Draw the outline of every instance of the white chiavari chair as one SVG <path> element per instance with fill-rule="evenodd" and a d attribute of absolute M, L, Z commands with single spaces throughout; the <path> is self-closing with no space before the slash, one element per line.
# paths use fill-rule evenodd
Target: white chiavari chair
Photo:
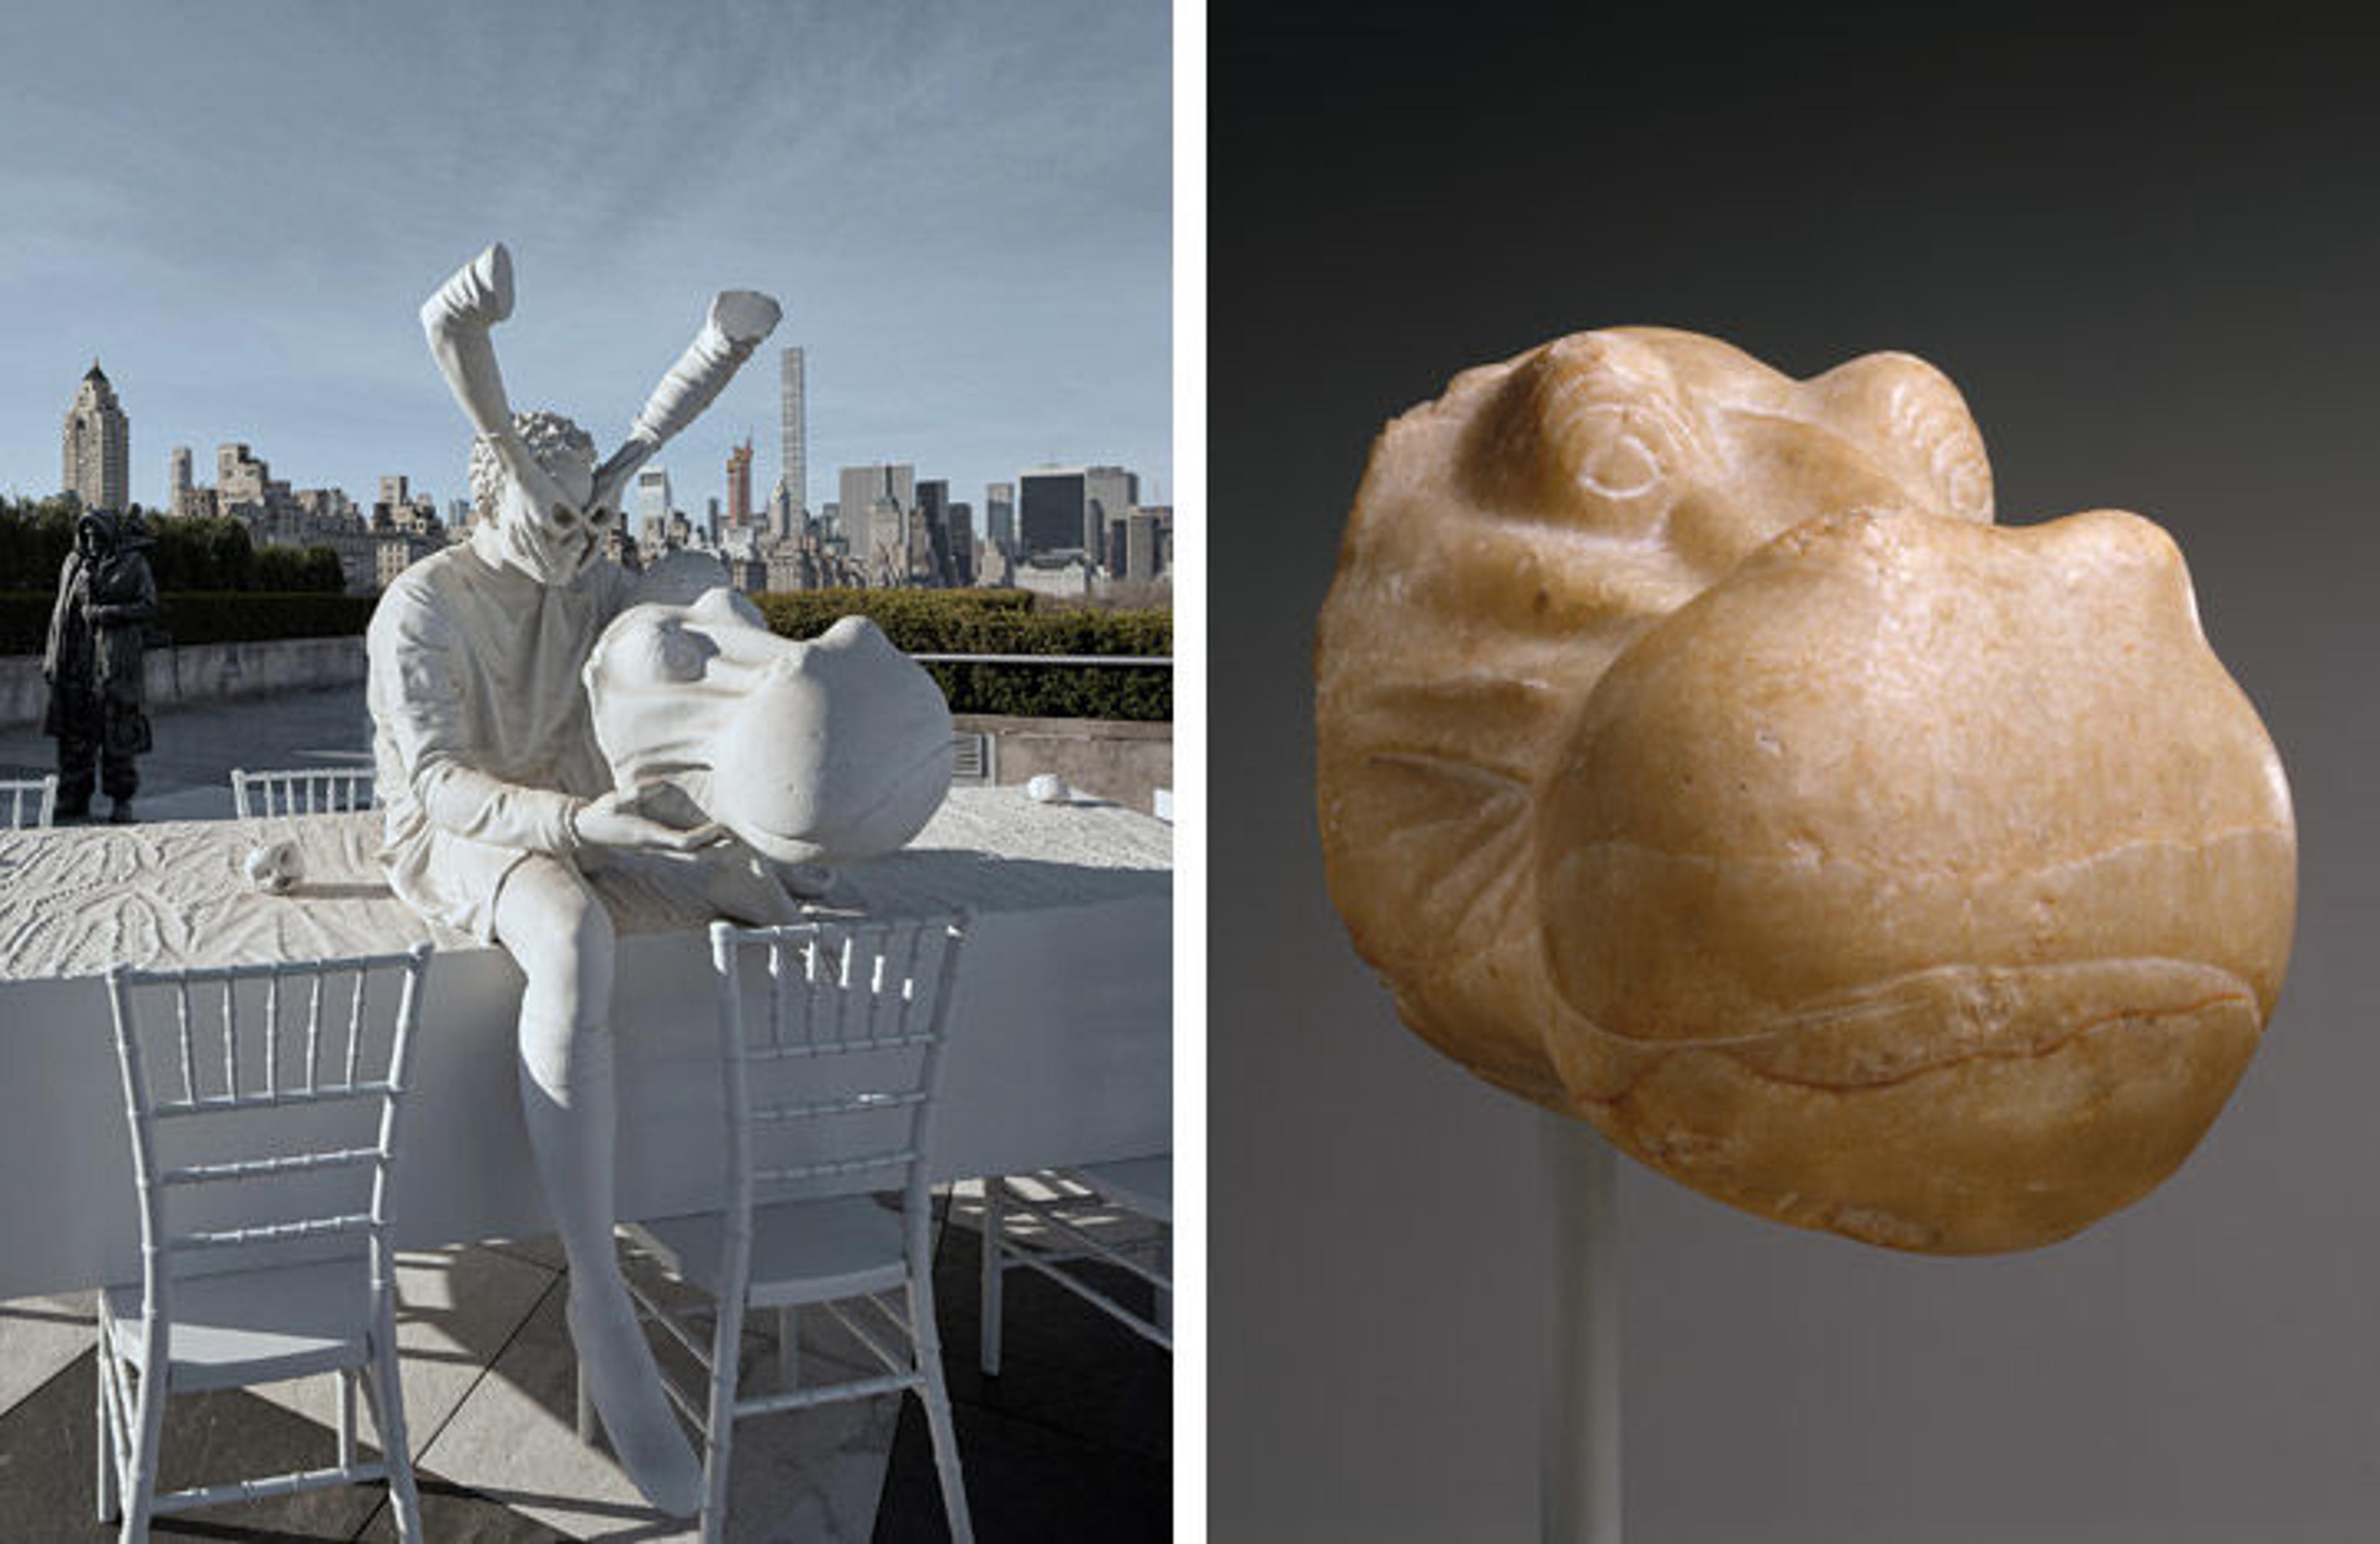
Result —
<path fill-rule="evenodd" d="M 1136 1334 L 1171 1352 L 1172 1159 L 1169 1155 L 1045 1171 L 1021 1176 L 993 1175 L 983 1180 L 984 1198 L 979 1366 L 988 1376 L 1001 1371 L 1004 1275 L 1014 1270 L 1029 1269 L 1102 1311 Z M 1088 1263 L 1144 1283 L 1153 1295 L 1147 1313 L 1120 1301 L 1110 1288 L 1123 1283 L 1112 1274 L 1105 1285 L 1082 1268 Z"/>
<path fill-rule="evenodd" d="M 37 779 L 0 780 L 0 829 L 47 828 L 54 824 L 57 780 L 54 772 Z"/>
<path fill-rule="evenodd" d="M 241 819 L 335 813 L 371 808 L 378 805 L 374 771 L 370 768 L 309 768 L 254 771 L 235 768 L 230 773 L 236 817 Z"/>
<path fill-rule="evenodd" d="M 724 1538 L 733 1427 L 736 1418 L 910 1390 L 924 1405 L 951 1533 L 962 1544 L 973 1538 L 933 1310 L 930 1198 L 925 1164 L 931 1105 L 965 929 L 961 918 L 899 922 L 812 922 L 766 929 L 712 926 L 727 1131 L 725 1210 L 623 1225 L 632 1247 L 710 1302 L 710 1333 L 629 1277 L 642 1310 L 664 1327 L 705 1369 L 707 1387 L 692 1392 L 670 1381 L 671 1396 L 705 1439 L 704 1540 Z M 747 1311 L 778 1310 L 784 1371 L 792 1373 L 794 1312 L 814 1305 L 833 1317 L 879 1362 L 880 1372 L 811 1385 L 787 1375 L 774 1392 L 739 1392 L 738 1352 Z"/>
<path fill-rule="evenodd" d="M 386 1480 L 400 1538 L 419 1539 L 419 1502 L 405 1428 L 394 1330 L 395 1278 L 388 1202 L 406 1075 L 430 949 L 405 954 L 171 971 L 111 970 L 108 982 L 131 1135 L 141 1234 L 141 1279 L 99 1294 L 99 1518 L 120 1523 L 124 1541 L 143 1539 L 155 1514 L 348 1483 Z M 164 1408 L 169 1394 L 272 1382 L 330 1372 L 341 1380 L 337 1462 L 334 1466 L 163 1494 L 156 1491 Z M 358 1462 L 354 1417 L 358 1384 L 369 1404 L 382 1456 Z"/>

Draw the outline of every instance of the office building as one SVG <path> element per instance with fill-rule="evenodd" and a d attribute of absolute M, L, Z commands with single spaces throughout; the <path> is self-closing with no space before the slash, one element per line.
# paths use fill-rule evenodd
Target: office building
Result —
<path fill-rule="evenodd" d="M 949 526 L 950 505 L 947 480 L 928 480 L 917 482 L 917 519 L 913 522 L 910 540 L 911 582 L 947 588 L 958 582 L 955 577 L 956 565 Z"/>
<path fill-rule="evenodd" d="M 169 456 L 168 510 L 178 510 L 193 488 L 193 453 L 188 445 L 173 446 Z"/>
<path fill-rule="evenodd" d="M 635 480 L 635 521 L 641 538 L 658 551 L 666 540 L 672 506 L 672 491 L 667 468 L 658 466 L 648 466 L 638 471 Z"/>
<path fill-rule="evenodd" d="M 1017 514 L 1019 556 L 1084 551 L 1087 502 L 1083 468 L 1050 467 L 1026 470 L 1019 475 Z"/>
<path fill-rule="evenodd" d="M 120 511 L 128 508 L 128 421 L 109 382 L 96 359 L 79 385 L 67 414 L 62 433 L 63 491 L 76 494 L 85 509 Z"/>
<path fill-rule="evenodd" d="M 976 583 L 978 559 L 973 527 L 971 507 L 965 501 L 953 503 L 948 509 L 948 530 L 953 569 L 946 581 L 955 587 L 968 587 Z"/>
<path fill-rule="evenodd" d="M 747 441 L 731 448 L 726 463 L 727 498 L 726 526 L 729 529 L 741 532 L 751 523 L 753 511 L 751 493 L 752 444 L 747 435 Z"/>
<path fill-rule="evenodd" d="M 878 500 L 888 500 L 905 514 L 916 509 L 916 468 L 910 464 L 880 463 L 841 468 L 838 475 L 840 513 L 845 525 L 854 529 L 846 534 L 864 534 Z"/>
<path fill-rule="evenodd" d="M 806 415 L 806 367 L 804 350 L 799 346 L 787 346 L 781 352 L 781 471 L 775 505 L 777 536 L 797 537 L 807 508 Z"/>
<path fill-rule="evenodd" d="M 990 549 L 1003 555 L 1013 556 L 1017 549 L 1014 516 L 1014 492 L 1013 484 L 1006 482 L 987 483 L 985 501 L 987 542 Z"/>
<path fill-rule="evenodd" d="M 1085 469 L 1086 503 L 1084 549 L 1112 573 L 1120 571 L 1122 533 L 1119 529 L 1138 504 L 1138 480 L 1136 474 L 1117 466 L 1094 466 Z"/>

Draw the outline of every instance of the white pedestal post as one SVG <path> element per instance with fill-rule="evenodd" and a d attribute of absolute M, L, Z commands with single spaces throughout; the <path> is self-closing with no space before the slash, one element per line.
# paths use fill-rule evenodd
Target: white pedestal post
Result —
<path fill-rule="evenodd" d="M 1621 1534 L 1620 1379 L 1620 1265 L 1615 1212 L 1617 1155 L 1592 1125 L 1548 1112 L 1539 1116 L 1548 1189 L 1552 1245 L 1550 1309 L 1541 1435 L 1541 1536 L 1547 1544 L 1620 1544 Z"/>

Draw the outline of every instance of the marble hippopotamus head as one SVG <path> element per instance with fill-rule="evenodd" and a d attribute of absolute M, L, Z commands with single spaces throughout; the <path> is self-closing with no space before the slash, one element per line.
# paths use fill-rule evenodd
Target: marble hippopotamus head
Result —
<path fill-rule="evenodd" d="M 941 805 L 951 780 L 953 731 L 947 705 L 937 684 L 864 616 L 844 616 L 816 638 L 798 642 L 773 635 L 748 601 L 722 586 L 681 604 L 661 600 L 630 606 L 602 634 L 584 671 L 596 736 L 622 787 L 661 780 L 680 789 L 698 810 L 771 858 L 789 863 L 849 862 L 890 853 L 911 840 Z"/>

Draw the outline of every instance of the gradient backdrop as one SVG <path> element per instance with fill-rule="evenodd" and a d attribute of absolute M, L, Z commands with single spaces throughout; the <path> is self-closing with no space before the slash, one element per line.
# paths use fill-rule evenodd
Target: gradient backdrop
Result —
<path fill-rule="evenodd" d="M 1960 31 L 1812 22 L 1758 30 L 1505 25 L 1467 6 L 1411 24 L 1376 6 L 1289 22 L 1220 7 L 1211 46 L 1211 1515 L 1216 1539 L 1517 1541 L 1536 1533 L 1536 1386 L 1548 1271 L 1535 1115 L 1438 1058 L 1401 1028 L 1328 905 L 1312 821 L 1309 650 L 1341 526 L 1374 432 L 1460 370 L 1588 326 L 1654 322 L 1717 334 L 1798 376 L 1880 347 L 1918 352 L 1959 382 L 1991 447 L 2004 522 L 2117 505 L 2157 518 L 2182 544 L 2213 644 L 2264 713 L 2292 775 L 2303 851 L 2296 960 L 2268 1039 L 2218 1125 L 2178 1176 L 2142 1204 L 2046 1252 L 1975 1261 L 1905 1258 L 1754 1220 L 1633 1167 L 1622 1173 L 1627 1513 L 1631 1543 L 1965 1544 L 1972 1540 L 2336 1541 L 2380 1537 L 2380 52 L 2353 39 L 2131 30 Z"/>

